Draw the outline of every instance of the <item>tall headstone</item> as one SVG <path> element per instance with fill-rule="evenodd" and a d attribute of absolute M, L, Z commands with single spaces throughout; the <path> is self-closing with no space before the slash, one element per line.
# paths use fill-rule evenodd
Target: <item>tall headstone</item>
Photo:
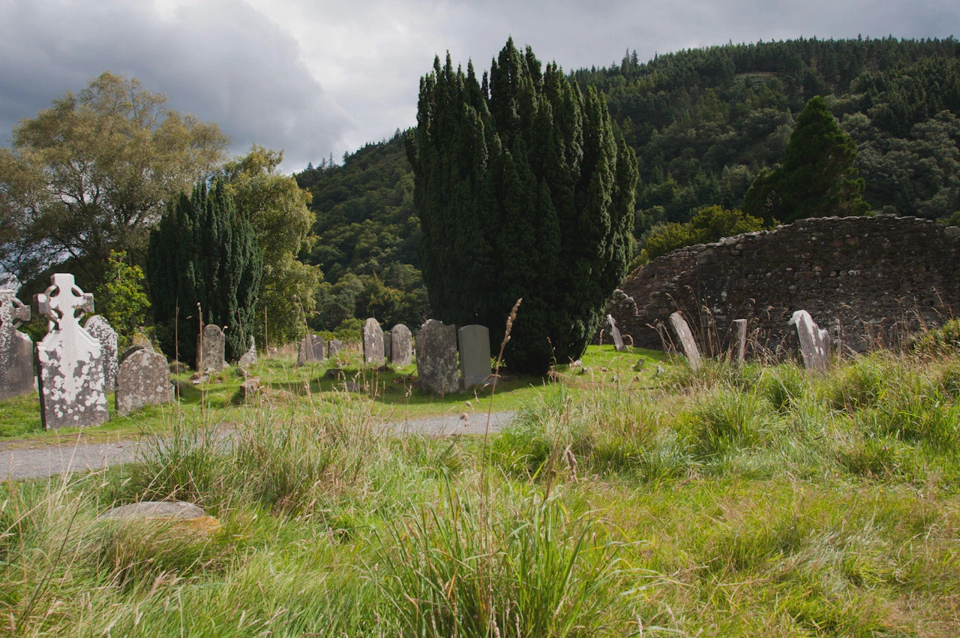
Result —
<path fill-rule="evenodd" d="M 368 318 L 365 323 L 363 329 L 363 355 L 365 364 L 375 364 L 379 365 L 384 363 L 384 347 L 383 332 L 381 327 L 375 318 Z"/>
<path fill-rule="evenodd" d="M 469 325 L 459 329 L 460 367 L 464 390 L 482 383 L 491 375 L 491 355 L 489 331 L 484 325 Z"/>
<path fill-rule="evenodd" d="M 325 344 L 323 339 L 318 335 L 313 335 L 312 345 L 314 362 L 323 362 L 325 358 Z"/>
<path fill-rule="evenodd" d="M 457 364 L 457 334 L 455 325 L 446 325 L 439 321 L 430 319 L 420 329 L 417 340 L 417 368 L 420 387 L 421 391 L 434 394 L 443 394 L 457 391 L 459 387 Z"/>
<path fill-rule="evenodd" d="M 51 286 L 43 293 L 35 296 L 37 312 L 50 318 L 50 331 L 37 346 L 38 378 L 42 421 L 45 428 L 82 427 L 100 424 L 108 420 L 109 416 L 105 391 L 101 347 L 98 341 L 80 325 L 77 315 L 83 311 L 94 312 L 93 294 L 85 293 L 75 285 L 74 275 L 58 273 L 51 276 Z"/>
<path fill-rule="evenodd" d="M 299 341 L 298 350 L 297 367 L 311 363 L 322 362 L 324 359 L 324 343 L 322 338 L 317 335 L 307 334 Z"/>
<path fill-rule="evenodd" d="M 738 366 L 745 361 L 747 332 L 747 320 L 743 319 L 737 319 L 733 321 L 733 339 L 732 344 L 734 360 Z"/>
<path fill-rule="evenodd" d="M 33 362 L 33 343 L 29 336 L 16 329 L 23 322 L 29 321 L 31 317 L 30 308 L 21 303 L 12 291 L 0 290 L 0 401 L 34 391 L 35 376 Z"/>
<path fill-rule="evenodd" d="M 389 331 L 387 331 L 382 334 L 383 343 L 384 359 L 390 359 L 392 354 L 392 333 Z"/>
<path fill-rule="evenodd" d="M 685 355 L 691 367 L 695 370 L 699 369 L 701 363 L 701 359 L 698 347 L 695 339 L 687 323 L 680 312 L 675 312 L 668 317 L 672 327 L 680 342 Z"/>
<path fill-rule="evenodd" d="M 806 310 L 799 310 L 794 313 L 788 325 L 796 325 L 802 355 L 806 369 L 817 372 L 826 372 L 829 366 L 829 335 L 827 331 L 820 329 Z"/>
<path fill-rule="evenodd" d="M 117 379 L 115 400 L 118 414 L 123 415 L 128 414 L 148 405 L 156 405 L 172 401 L 174 397 L 174 388 L 170 381 L 169 367 L 164 356 L 139 346 L 133 346 L 126 351 L 120 363 Z"/>
<path fill-rule="evenodd" d="M 203 328 L 201 350 L 200 348 L 201 355 L 200 372 L 204 374 L 211 372 L 217 372 L 221 370 L 226 366 L 225 359 L 225 338 L 221 328 L 213 324 L 208 324 Z"/>
<path fill-rule="evenodd" d="M 84 327 L 101 345 L 101 354 L 104 370 L 104 387 L 106 392 L 114 391 L 115 387 L 119 364 L 118 357 L 118 335 L 103 315 L 95 315 L 86 320 Z"/>
<path fill-rule="evenodd" d="M 336 339 L 332 339 L 327 346 L 327 357 L 333 359 L 338 358 L 339 354 L 343 349 L 343 341 Z"/>
<path fill-rule="evenodd" d="M 413 347 L 412 342 L 412 335 L 408 327 L 402 324 L 397 324 L 391 330 L 391 348 L 390 359 L 392 364 L 397 367 L 402 367 L 410 365 L 412 358 Z"/>
<path fill-rule="evenodd" d="M 246 368 L 257 363 L 257 355 L 255 341 L 255 339 L 251 334 L 250 339 L 250 347 L 246 353 L 240 357 L 237 363 L 238 367 L 242 368 Z"/>
<path fill-rule="evenodd" d="M 621 352 L 625 350 L 625 345 L 621 334 L 612 315 L 608 313 L 606 320 L 610 328 L 610 333 L 614 343 L 616 351 Z"/>

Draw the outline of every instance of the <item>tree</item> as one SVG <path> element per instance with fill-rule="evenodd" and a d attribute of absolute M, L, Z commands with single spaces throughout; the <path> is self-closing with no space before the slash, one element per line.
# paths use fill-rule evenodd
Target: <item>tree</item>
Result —
<path fill-rule="evenodd" d="M 130 264 L 126 253 L 114 251 L 110 257 L 103 284 L 97 289 L 96 302 L 97 310 L 105 317 L 118 333 L 121 348 L 128 344 L 132 336 L 143 324 L 150 304 L 143 288 L 144 276 L 143 270 L 137 264 Z"/>
<path fill-rule="evenodd" d="M 681 247 L 718 241 L 725 237 L 761 230 L 763 226 L 762 220 L 745 214 L 738 209 L 728 210 L 718 205 L 702 208 L 687 224 L 669 223 L 654 228 L 647 239 L 638 262 L 644 264 Z"/>
<path fill-rule="evenodd" d="M 743 211 L 749 215 L 761 218 L 770 225 L 775 219 L 788 223 L 809 217 L 844 216 L 865 214 L 870 208 L 861 198 L 865 182 L 858 177 L 858 170 L 855 165 L 857 150 L 856 143 L 840 128 L 822 97 L 813 97 L 798 118 L 796 127 L 791 135 L 780 167 L 762 171 L 745 195 Z"/>
<path fill-rule="evenodd" d="M 199 320 L 198 311 L 202 310 L 203 322 L 219 325 L 225 332 L 227 358 L 234 361 L 247 350 L 256 319 L 255 312 L 263 271 L 263 255 L 247 215 L 237 210 L 221 179 L 210 185 L 202 181 L 195 186 L 191 198 L 183 194 L 169 205 L 157 228 L 150 232 L 147 270 L 157 337 L 167 356 L 177 354 L 179 359 L 195 365 Z"/>
<path fill-rule="evenodd" d="M 312 313 L 316 304 L 315 295 L 323 276 L 316 266 L 303 263 L 297 259 L 298 254 L 309 250 L 316 238 L 310 232 L 314 219 L 307 207 L 311 198 L 309 192 L 300 188 L 294 177 L 281 174 L 277 170 L 284 154 L 255 145 L 248 155 L 226 164 L 222 170 L 226 188 L 238 207 L 249 219 L 263 254 L 263 286 L 256 311 L 257 321 L 255 331 L 259 338 L 266 336 L 273 342 L 284 343 L 300 338 L 305 328 L 302 312 Z M 262 334 L 264 311 L 267 319 L 267 335 Z"/>
<path fill-rule="evenodd" d="M 487 325 L 495 345 L 503 337 L 505 320 L 517 298 L 524 298 L 505 355 L 511 368 L 543 374 L 552 361 L 564 362 L 580 357 L 599 324 L 604 300 L 620 282 L 628 262 L 637 172 L 636 156 L 622 141 L 616 142 L 604 99 L 591 87 L 583 95 L 554 62 L 543 68 L 529 47 L 521 54 L 510 39 L 480 83 L 472 66 L 454 71 L 449 55 L 443 68 L 436 58 L 433 72 L 421 79 L 417 129 L 408 136 L 408 155 L 415 172 L 415 204 L 421 222 L 420 261 L 434 316 L 448 323 Z"/>
<path fill-rule="evenodd" d="M 12 148 L 0 148 L 0 277 L 14 278 L 22 285 L 54 266 L 69 267 L 81 285 L 91 289 L 102 283 L 111 251 L 126 251 L 135 262 L 143 263 L 149 229 L 158 221 L 165 203 L 220 163 L 227 140 L 217 126 L 165 108 L 165 96 L 145 90 L 137 80 L 104 72 L 77 95 L 68 92 L 32 119 L 24 119 L 14 128 Z"/>

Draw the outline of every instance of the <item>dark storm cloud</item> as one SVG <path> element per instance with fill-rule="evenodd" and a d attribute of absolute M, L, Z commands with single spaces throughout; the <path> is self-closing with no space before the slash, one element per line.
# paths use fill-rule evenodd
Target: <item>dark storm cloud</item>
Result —
<path fill-rule="evenodd" d="M 245 3 L 225 0 L 186 4 L 163 10 L 142 2 L 92 3 L 16 0 L 0 4 L 0 58 L 6 61 L 0 68 L 0 134 L 6 139 L 15 121 L 23 117 L 30 117 L 67 89 L 77 91 L 85 87 L 90 78 L 106 70 L 139 78 L 146 88 L 168 94 L 168 106 L 217 123 L 232 139 L 234 152 L 245 152 L 254 143 L 285 151 L 288 166 L 296 168 L 321 157 L 338 144 L 350 118 L 324 91 L 306 67 L 296 41 L 287 31 Z"/>

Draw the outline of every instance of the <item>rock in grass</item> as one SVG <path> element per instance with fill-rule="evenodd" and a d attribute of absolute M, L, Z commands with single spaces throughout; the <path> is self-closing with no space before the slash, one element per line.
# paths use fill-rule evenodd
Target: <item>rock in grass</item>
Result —
<path fill-rule="evenodd" d="M 204 536 L 210 536 L 219 531 L 221 526 L 217 518 L 207 515 L 204 510 L 195 504 L 178 501 L 171 502 L 146 501 L 138 503 L 112 508 L 98 517 L 99 521 L 108 521 L 141 522 L 167 524 L 174 528 Z"/>

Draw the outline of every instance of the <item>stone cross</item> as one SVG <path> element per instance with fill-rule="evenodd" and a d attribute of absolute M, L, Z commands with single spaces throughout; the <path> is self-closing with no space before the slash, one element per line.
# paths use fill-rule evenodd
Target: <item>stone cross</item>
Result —
<path fill-rule="evenodd" d="M 699 369 L 701 362 L 701 356 L 695 339 L 687 323 L 680 312 L 675 312 L 669 316 L 669 320 L 680 342 L 685 355 L 690 365 L 695 371 Z"/>
<path fill-rule="evenodd" d="M 391 330 L 391 347 L 390 358 L 391 362 L 394 366 L 401 367 L 408 366 L 412 361 L 412 335 L 408 327 L 402 324 L 397 324 Z"/>
<path fill-rule="evenodd" d="M 100 344 L 104 371 L 104 386 L 106 392 L 114 391 L 119 364 L 118 359 L 118 335 L 103 315 L 95 315 L 86 320 L 84 327 Z"/>
<path fill-rule="evenodd" d="M 51 276 L 51 285 L 44 293 L 34 296 L 38 313 L 50 317 L 50 331 L 37 346 L 37 356 L 39 371 L 39 387 L 42 421 L 45 428 L 82 427 L 99 424 L 108 420 L 109 415 L 104 387 L 104 375 L 101 346 L 97 340 L 80 325 L 78 314 L 84 311 L 94 312 L 93 295 L 81 291 L 75 284 L 74 275 L 58 273 Z"/>
<path fill-rule="evenodd" d="M 140 409 L 145 406 L 166 403 L 174 400 L 174 388 L 170 381 L 169 367 L 164 356 L 139 346 L 133 346 L 126 351 L 120 364 L 117 379 L 115 400 L 118 414 L 125 415 Z"/>
<path fill-rule="evenodd" d="M 462 382 L 462 389 L 467 389 L 480 384 L 487 380 L 491 373 L 491 353 L 489 331 L 484 325 L 468 325 L 459 329 L 460 363 Z"/>
<path fill-rule="evenodd" d="M 17 330 L 18 325 L 31 319 L 31 309 L 20 302 L 12 291 L 0 290 L 0 400 L 32 392 L 34 388 L 35 376 L 33 365 L 33 343 L 29 336 Z"/>
<path fill-rule="evenodd" d="M 381 327 L 375 318 L 368 318 L 365 323 L 363 329 L 363 355 L 365 364 L 373 364 L 382 365 L 384 362 L 384 349 L 383 332 Z"/>
<path fill-rule="evenodd" d="M 747 320 L 741 319 L 737 319 L 732 322 L 734 335 L 733 336 L 732 348 L 735 355 L 733 359 L 738 366 L 745 361 L 747 330 Z"/>
<path fill-rule="evenodd" d="M 432 319 L 424 323 L 419 332 L 417 340 L 417 369 L 420 388 L 422 392 L 440 395 L 457 391 L 459 387 L 457 364 L 457 338 L 456 327 Z"/>
<path fill-rule="evenodd" d="M 805 310 L 797 310 L 788 324 L 796 326 L 803 358 L 806 369 L 815 372 L 826 372 L 829 366 L 829 335 L 827 331 L 819 329 L 809 313 Z"/>
<path fill-rule="evenodd" d="M 611 334 L 615 347 L 616 351 L 621 352 L 625 350 L 625 345 L 620 332 L 612 315 L 608 313 L 606 319 L 611 329 Z"/>

